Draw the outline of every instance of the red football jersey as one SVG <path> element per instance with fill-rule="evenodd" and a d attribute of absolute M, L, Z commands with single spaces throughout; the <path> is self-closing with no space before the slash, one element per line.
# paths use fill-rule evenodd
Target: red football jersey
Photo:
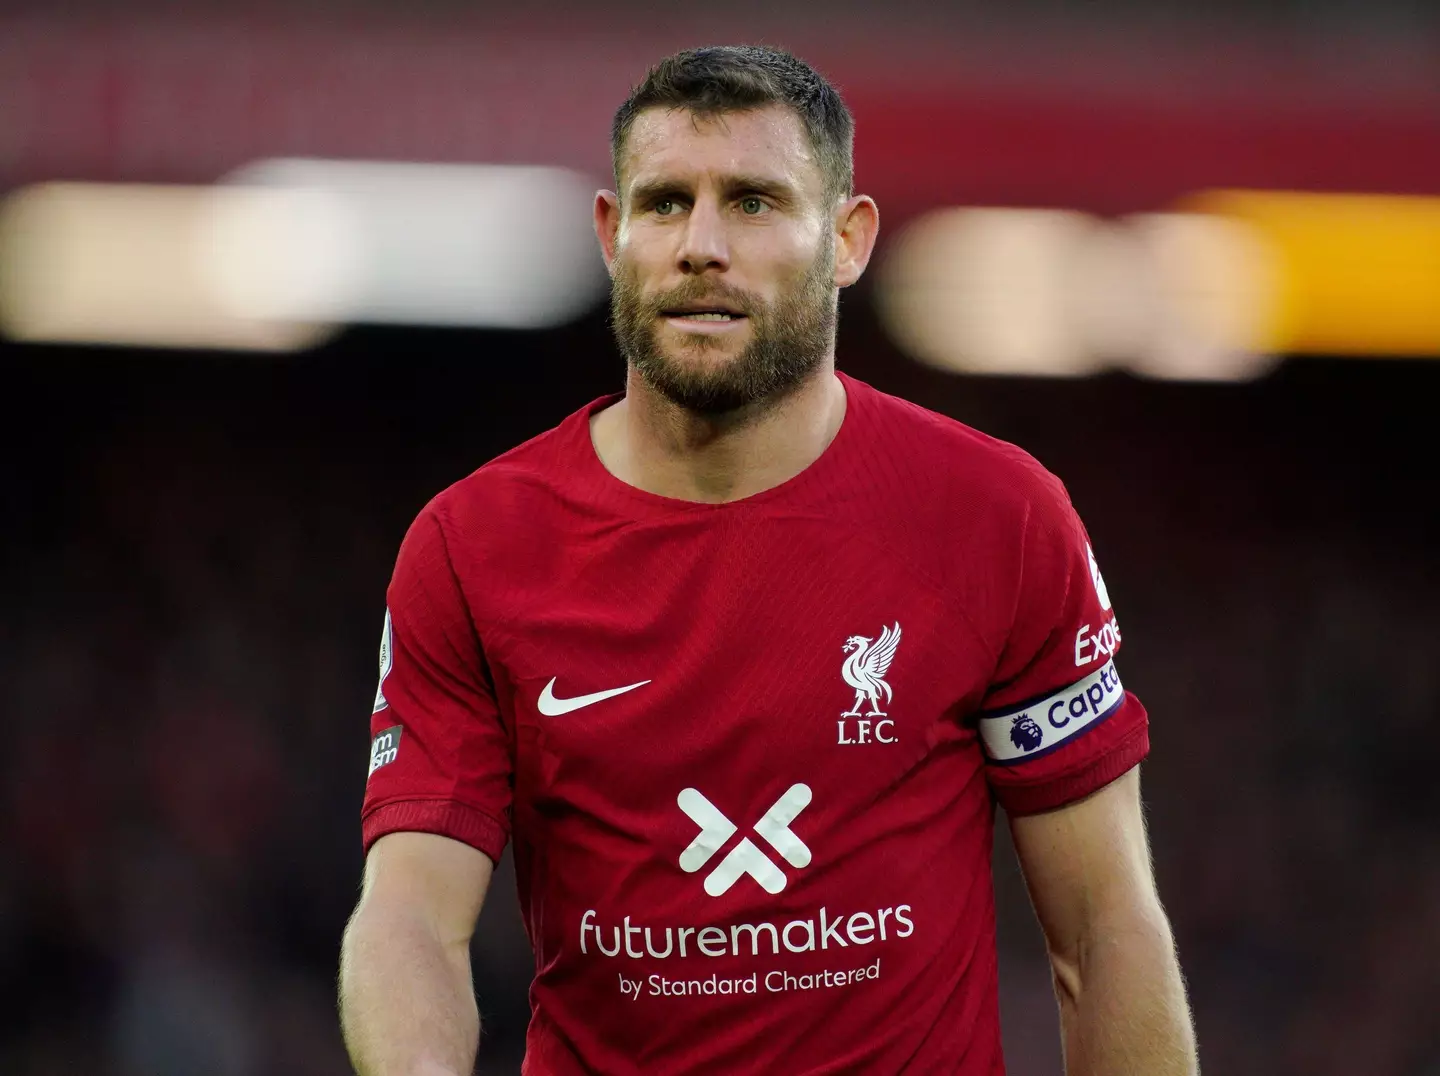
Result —
<path fill-rule="evenodd" d="M 592 447 L 588 418 L 615 398 L 600 400 L 449 488 L 426 506 L 404 540 L 389 589 L 363 828 L 366 845 L 397 829 L 445 833 L 497 859 L 512 840 L 522 911 L 536 958 L 524 1073 L 1002 1073 L 991 866 L 994 801 L 1018 813 L 1052 808 L 1091 793 L 1136 764 L 1148 751 L 1146 713 L 1114 671 L 1120 632 L 1088 541 L 1060 482 L 1019 449 L 843 376 L 849 405 L 837 437 L 807 470 L 775 488 L 729 504 L 698 504 L 644 493 L 608 474 Z"/>

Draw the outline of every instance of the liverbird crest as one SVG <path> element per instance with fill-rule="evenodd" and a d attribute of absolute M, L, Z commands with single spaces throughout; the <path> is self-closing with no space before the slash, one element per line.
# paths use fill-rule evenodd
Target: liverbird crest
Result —
<path fill-rule="evenodd" d="M 868 704 L 869 708 L 864 717 L 885 717 L 885 712 L 880 709 L 882 696 L 887 705 L 892 697 L 892 690 L 884 678 L 894 657 L 901 635 L 901 627 L 897 622 L 891 627 L 883 627 L 878 639 L 854 634 L 848 638 L 841 649 L 849 655 L 842 666 L 842 675 L 847 684 L 856 691 L 855 700 L 850 710 L 841 717 L 861 716 L 861 705 Z"/>

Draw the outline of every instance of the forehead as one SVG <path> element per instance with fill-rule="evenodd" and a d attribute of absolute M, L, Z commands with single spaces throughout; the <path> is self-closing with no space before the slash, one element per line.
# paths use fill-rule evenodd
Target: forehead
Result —
<path fill-rule="evenodd" d="M 822 178 L 810 140 L 799 115 L 784 105 L 771 105 L 760 108 L 704 115 L 682 108 L 650 108 L 636 116 L 626 141 L 621 164 L 622 179 L 628 183 L 670 180 L 691 182 L 726 176 L 752 176 L 786 181 L 798 189 L 821 188 Z"/>

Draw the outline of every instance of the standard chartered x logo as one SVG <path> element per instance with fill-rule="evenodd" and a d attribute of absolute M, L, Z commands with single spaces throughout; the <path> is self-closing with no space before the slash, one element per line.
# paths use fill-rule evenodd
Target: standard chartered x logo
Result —
<path fill-rule="evenodd" d="M 681 854 L 678 865 L 688 873 L 696 873 L 717 854 L 737 831 L 737 826 L 697 789 L 691 787 L 680 791 L 677 804 L 701 831 Z M 752 827 L 788 864 L 801 869 L 811 862 L 810 850 L 788 826 L 811 803 L 812 793 L 808 785 L 796 782 L 777 800 Z M 771 895 L 781 892 L 787 883 L 785 873 L 748 837 L 743 837 L 705 878 L 704 890 L 713 897 L 726 893 L 742 875 L 748 874 Z"/>

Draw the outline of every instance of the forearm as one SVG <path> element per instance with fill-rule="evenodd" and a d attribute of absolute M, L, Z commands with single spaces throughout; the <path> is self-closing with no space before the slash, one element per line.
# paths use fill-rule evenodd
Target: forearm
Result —
<path fill-rule="evenodd" d="M 1052 960 L 1061 1017 L 1066 1076 L 1194 1076 L 1198 1071 L 1194 1032 L 1172 936 L 1165 914 L 1157 907 L 1151 913 L 1097 923 L 1073 960 Z"/>
<path fill-rule="evenodd" d="M 468 946 L 463 939 L 439 939 L 423 922 L 367 912 L 363 905 L 348 925 L 342 947 L 340 975 L 341 1024 L 347 1049 L 359 1076 L 469 1076 L 473 1071 L 479 1032 L 479 1019 L 472 985 Z"/>

